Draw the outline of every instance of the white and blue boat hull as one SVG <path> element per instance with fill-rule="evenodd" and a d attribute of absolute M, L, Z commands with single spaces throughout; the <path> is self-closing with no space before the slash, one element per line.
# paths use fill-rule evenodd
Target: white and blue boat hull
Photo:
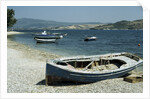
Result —
<path fill-rule="evenodd" d="M 62 78 L 63 79 L 67 79 L 65 80 L 72 81 L 86 83 L 96 82 L 99 81 L 109 79 L 120 77 L 135 69 L 136 67 L 141 65 L 141 63 L 134 66 L 129 68 L 126 68 L 128 69 L 113 72 L 100 74 L 96 74 L 92 73 L 94 74 L 83 73 L 75 72 L 64 70 L 63 69 L 52 66 L 51 67 L 48 63 L 46 66 L 46 75 L 48 75 Z"/>
<path fill-rule="evenodd" d="M 50 80 L 51 80 L 50 82 L 52 83 L 56 81 L 62 81 L 64 80 L 77 82 L 88 83 L 100 81 L 102 80 L 115 78 L 120 77 L 124 75 L 138 67 L 142 65 L 143 63 L 142 59 L 139 58 L 135 56 L 131 56 L 131 57 L 136 58 L 137 61 L 131 61 L 131 63 L 132 64 L 125 64 L 125 67 L 120 68 L 113 70 L 111 70 L 107 72 L 96 71 L 96 72 L 94 71 L 92 72 L 81 70 L 68 69 L 67 67 L 58 65 L 54 65 L 53 62 L 54 61 L 47 62 L 46 67 L 46 77 L 50 77 L 49 81 Z M 129 60 L 125 61 L 128 62 L 131 60 Z M 118 61 L 120 57 L 121 56 L 119 56 Z M 114 58 L 115 60 L 118 58 Z M 120 61 L 124 61 L 123 59 Z M 127 59 L 126 57 L 125 59 Z M 136 63 L 133 63 L 134 62 Z"/>

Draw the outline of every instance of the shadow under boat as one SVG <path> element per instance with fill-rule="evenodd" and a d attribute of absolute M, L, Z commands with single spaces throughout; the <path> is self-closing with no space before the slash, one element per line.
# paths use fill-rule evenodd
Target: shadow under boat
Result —
<path fill-rule="evenodd" d="M 72 86 L 81 85 L 85 85 L 94 83 L 96 82 L 86 83 L 79 82 L 71 81 L 64 81 L 66 80 L 59 82 L 61 81 L 57 82 L 55 82 L 47 85 L 50 86 L 60 86 L 58 87 L 63 86 Z M 44 80 L 39 81 L 36 85 L 46 85 L 46 79 L 42 79 Z M 132 73 L 128 73 L 120 77 L 116 77 L 118 78 L 122 78 L 127 77 L 131 75 L 132 75 Z"/>
<path fill-rule="evenodd" d="M 59 82 L 55 82 L 47 85 L 50 86 L 74 86 L 79 85 L 92 84 L 90 83 L 84 83 L 71 81 L 63 81 Z M 35 85 L 46 85 L 46 80 L 44 79 L 40 81 Z"/>

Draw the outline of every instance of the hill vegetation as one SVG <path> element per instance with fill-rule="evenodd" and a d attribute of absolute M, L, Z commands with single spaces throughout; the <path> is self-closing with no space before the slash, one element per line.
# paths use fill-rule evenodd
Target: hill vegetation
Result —
<path fill-rule="evenodd" d="M 20 30 L 24 30 L 39 29 L 71 29 L 71 26 L 75 25 L 77 27 L 77 25 L 93 24 L 102 24 L 99 22 L 94 22 L 80 23 L 76 23 L 62 22 L 53 21 L 43 20 L 37 19 L 27 18 L 23 18 L 21 19 L 16 19 L 18 20 L 17 23 L 12 27 L 15 29 Z M 88 27 L 88 29 L 91 28 L 93 27 Z M 65 27 L 68 26 L 68 28 Z M 76 29 L 76 28 L 72 28 L 75 29 Z"/>
<path fill-rule="evenodd" d="M 143 20 L 141 19 L 142 20 L 128 21 L 125 20 L 110 24 L 96 26 L 96 27 L 90 29 L 99 30 L 111 30 L 118 29 L 116 30 L 120 29 L 118 30 L 125 29 L 134 30 L 143 29 Z"/>
<path fill-rule="evenodd" d="M 99 22 L 95 22 L 79 23 L 75 23 L 63 22 L 51 21 L 36 19 L 26 18 L 22 18 L 24 19 L 17 19 L 17 22 L 13 27 L 14 30 L 39 30 L 43 29 L 50 30 L 72 30 L 70 29 L 77 30 L 83 30 L 87 29 L 96 30 L 118 30 L 125 29 L 134 30 L 143 29 L 143 20 L 141 19 L 142 20 L 128 21 L 124 20 L 114 23 L 104 24 Z"/>

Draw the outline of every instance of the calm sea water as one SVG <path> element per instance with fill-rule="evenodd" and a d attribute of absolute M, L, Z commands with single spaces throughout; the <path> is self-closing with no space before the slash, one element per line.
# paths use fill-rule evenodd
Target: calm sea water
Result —
<path fill-rule="evenodd" d="M 110 53 L 127 52 L 133 53 L 139 56 L 143 57 L 143 31 L 141 30 L 56 30 L 46 31 L 48 32 L 67 33 L 68 35 L 62 39 L 59 39 L 56 43 L 38 44 L 36 42 L 34 39 L 34 38 L 33 34 L 38 33 L 43 31 L 41 30 L 35 31 L 31 30 L 33 31 L 18 31 L 26 33 L 24 34 L 15 35 L 10 37 L 9 38 L 17 42 L 28 45 L 29 46 L 32 48 L 34 48 L 45 51 L 50 52 L 54 52 L 52 53 L 57 54 L 63 56 L 68 56 L 87 55 L 93 55 Z M 90 41 L 86 42 L 85 43 L 84 38 L 88 36 L 96 36 L 98 40 L 94 41 Z M 137 45 L 140 44 L 140 46 Z"/>

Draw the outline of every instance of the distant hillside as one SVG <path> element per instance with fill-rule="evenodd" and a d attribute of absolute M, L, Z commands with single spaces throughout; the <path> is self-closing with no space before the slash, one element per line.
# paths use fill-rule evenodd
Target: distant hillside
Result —
<path fill-rule="evenodd" d="M 21 19 L 17 19 L 17 22 L 13 27 L 14 30 L 28 30 L 37 29 L 35 30 L 40 29 L 45 29 L 49 30 L 53 29 L 58 30 L 62 30 L 75 29 L 82 30 L 86 29 L 99 30 L 106 30 L 121 29 L 119 30 L 124 29 L 143 29 L 143 20 L 127 21 L 125 20 L 114 23 L 104 24 L 99 22 L 95 22 L 77 23 L 61 22 L 53 21 L 44 20 L 36 19 L 27 18 L 23 18 Z"/>
<path fill-rule="evenodd" d="M 112 24 L 100 25 L 93 28 L 90 29 L 99 30 L 110 30 L 117 29 L 121 30 L 122 29 L 127 29 L 132 30 L 143 29 L 143 20 L 141 19 L 142 20 L 128 21 L 125 20 L 117 22 Z"/>
<path fill-rule="evenodd" d="M 74 29 L 81 30 L 87 30 L 94 27 L 99 26 L 99 24 L 84 24 L 80 25 L 71 25 L 67 26 L 53 27 L 47 28 L 47 29 L 60 30 L 76 30 Z"/>
<path fill-rule="evenodd" d="M 77 25 L 92 24 L 102 24 L 99 22 L 94 22 L 80 23 L 75 23 L 61 22 L 51 21 L 45 20 L 35 19 L 27 18 L 23 18 L 21 19 L 17 19 L 17 23 L 13 26 L 13 29 L 24 29 L 22 30 L 29 29 L 27 30 L 34 29 L 53 29 L 51 28 L 58 29 L 62 29 L 60 28 L 64 29 L 62 28 L 68 29 L 64 27 L 67 26 Z M 91 28 L 93 27 L 88 27 L 88 29 Z M 75 27 L 74 29 L 76 29 Z"/>

